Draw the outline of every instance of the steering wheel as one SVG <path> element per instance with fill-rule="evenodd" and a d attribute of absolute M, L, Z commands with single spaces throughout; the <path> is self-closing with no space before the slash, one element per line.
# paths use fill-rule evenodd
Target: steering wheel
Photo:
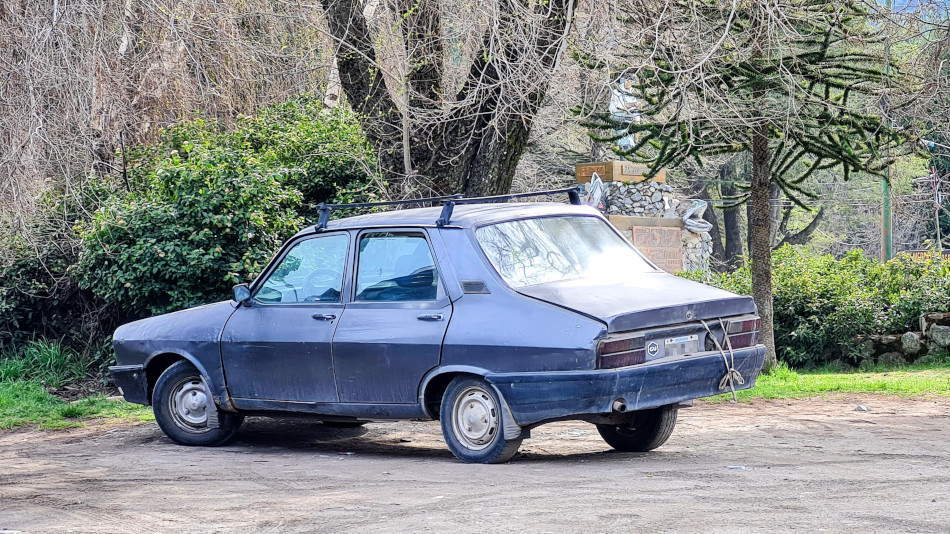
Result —
<path fill-rule="evenodd" d="M 334 282 L 340 279 L 340 273 L 331 269 L 324 268 L 315 270 L 307 275 L 302 289 L 306 296 L 305 300 L 319 301 L 320 299 L 318 292 L 321 294 L 329 289 L 333 289 Z"/>

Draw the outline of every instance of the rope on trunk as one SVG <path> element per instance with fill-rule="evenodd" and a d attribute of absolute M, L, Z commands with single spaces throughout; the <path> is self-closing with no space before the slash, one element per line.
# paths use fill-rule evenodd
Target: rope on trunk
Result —
<path fill-rule="evenodd" d="M 721 379 L 719 385 L 719 390 L 724 390 L 728 386 L 732 394 L 734 402 L 737 400 L 735 384 L 743 385 L 745 382 L 741 374 L 734 368 L 735 358 L 733 348 L 724 324 L 720 317 L 719 322 L 722 329 L 729 352 L 729 357 L 727 357 L 724 349 L 705 321 L 700 319 L 709 336 L 713 341 L 723 359 L 726 370 L 726 374 Z"/>

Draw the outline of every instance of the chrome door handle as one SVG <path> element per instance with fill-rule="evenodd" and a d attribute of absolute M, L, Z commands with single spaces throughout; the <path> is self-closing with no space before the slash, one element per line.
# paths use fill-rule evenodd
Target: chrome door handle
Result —
<path fill-rule="evenodd" d="M 425 321 L 440 321 L 444 319 L 443 314 L 421 314 L 417 316 L 417 319 Z"/>
<path fill-rule="evenodd" d="M 313 320 L 314 319 L 326 321 L 331 321 L 335 319 L 336 319 L 336 315 L 332 314 L 322 314 L 316 313 L 312 315 Z"/>

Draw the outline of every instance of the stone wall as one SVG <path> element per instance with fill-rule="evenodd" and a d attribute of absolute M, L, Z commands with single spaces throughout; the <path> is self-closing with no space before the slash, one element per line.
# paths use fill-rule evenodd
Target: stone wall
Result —
<path fill-rule="evenodd" d="M 629 182 L 604 182 L 605 193 L 603 202 L 605 214 L 610 215 L 639 216 L 659 216 L 669 209 L 672 190 L 671 186 L 653 181 Z"/>

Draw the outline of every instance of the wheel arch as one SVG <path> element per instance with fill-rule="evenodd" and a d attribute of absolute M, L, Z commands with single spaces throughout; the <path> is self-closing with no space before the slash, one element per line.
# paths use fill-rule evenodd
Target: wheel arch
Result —
<path fill-rule="evenodd" d="M 448 385 L 457 377 L 462 375 L 471 376 L 485 380 L 494 391 L 500 401 L 504 426 L 504 434 L 507 439 L 512 439 L 524 435 L 524 430 L 515 420 L 507 401 L 500 390 L 486 379 L 486 375 L 491 373 L 486 369 L 472 366 L 455 365 L 436 368 L 424 377 L 420 389 L 419 401 L 424 412 L 432 419 L 439 419 L 441 402 Z"/>
<path fill-rule="evenodd" d="M 150 405 L 152 402 L 152 398 L 155 385 L 163 372 L 174 364 L 180 361 L 187 361 L 197 369 L 207 384 L 211 384 L 210 378 L 208 372 L 200 362 L 191 355 L 186 353 L 173 351 L 157 351 L 148 357 L 144 364 L 147 383 L 147 397 Z"/>
<path fill-rule="evenodd" d="M 473 366 L 453 365 L 434 369 L 425 376 L 420 386 L 419 402 L 426 415 L 435 420 L 439 420 L 439 411 L 442 397 L 451 381 L 460 375 L 469 375 L 484 379 L 489 370 Z"/>

